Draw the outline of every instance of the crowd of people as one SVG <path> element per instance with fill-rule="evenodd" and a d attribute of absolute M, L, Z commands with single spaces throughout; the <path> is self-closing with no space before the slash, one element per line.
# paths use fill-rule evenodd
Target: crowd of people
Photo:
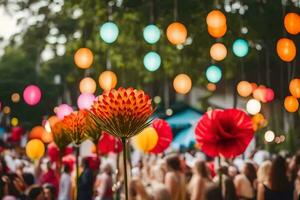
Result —
<path fill-rule="evenodd" d="M 128 185 L 129 185 L 129 200 L 255 200 L 300 200 L 300 153 L 293 155 L 277 155 L 266 157 L 258 164 L 252 157 L 245 159 L 219 160 L 196 155 L 196 152 L 189 152 L 188 156 L 184 153 L 172 153 L 162 156 L 155 156 L 143 155 L 130 169 Z M 124 199 L 124 187 L 122 171 L 122 167 L 110 162 L 102 162 L 97 170 L 91 169 L 89 159 L 82 158 L 79 178 L 77 184 L 75 177 L 75 170 L 66 165 L 58 168 L 56 164 L 49 161 L 46 156 L 38 162 L 32 163 L 22 154 L 12 149 L 1 152 L 0 159 L 0 199 L 7 200 L 69 200 L 73 199 L 84 200 L 103 200 Z M 76 183 L 78 187 L 78 192 L 74 190 Z"/>

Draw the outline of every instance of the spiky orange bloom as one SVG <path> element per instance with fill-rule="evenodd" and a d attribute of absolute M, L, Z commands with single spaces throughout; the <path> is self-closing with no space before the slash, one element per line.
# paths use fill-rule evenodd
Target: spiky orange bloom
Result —
<path fill-rule="evenodd" d="M 87 127 L 87 121 L 88 111 L 86 110 L 82 110 L 74 112 L 73 112 L 69 115 L 64 117 L 63 121 L 62 119 L 63 128 L 63 132 L 67 134 L 76 145 L 78 145 L 86 139 Z"/>
<path fill-rule="evenodd" d="M 63 125 L 61 121 L 58 121 L 60 122 L 56 122 L 52 127 L 51 125 L 51 130 L 53 135 L 53 139 L 55 143 L 60 150 L 62 150 L 71 143 L 71 139 L 68 134 L 64 133 L 63 130 Z"/>
<path fill-rule="evenodd" d="M 99 96 L 92 107 L 90 111 L 90 115 L 94 120 L 99 127 L 103 130 L 117 137 L 124 138 L 129 138 L 137 134 L 142 131 L 146 127 L 150 125 L 147 121 L 152 114 L 153 110 L 150 97 L 141 90 L 137 90 L 132 88 L 125 89 L 120 87 L 118 90 L 113 89 L 113 90 L 106 92 Z"/>

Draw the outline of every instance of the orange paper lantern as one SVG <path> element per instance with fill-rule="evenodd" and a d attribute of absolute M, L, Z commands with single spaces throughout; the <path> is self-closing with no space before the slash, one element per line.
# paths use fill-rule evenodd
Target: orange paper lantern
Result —
<path fill-rule="evenodd" d="M 84 78 L 80 81 L 79 88 L 80 92 L 83 93 L 88 93 L 92 94 L 95 93 L 96 89 L 96 82 L 94 81 L 95 80 L 89 77 L 86 77 Z"/>
<path fill-rule="evenodd" d="M 227 50 L 224 44 L 220 43 L 216 43 L 212 45 L 210 49 L 210 55 L 214 60 L 219 61 L 223 60 L 226 56 L 227 54 Z"/>
<path fill-rule="evenodd" d="M 42 135 L 46 132 L 43 126 L 38 126 L 34 127 L 30 132 L 29 135 L 29 139 L 40 139 L 40 140 L 42 139 Z"/>
<path fill-rule="evenodd" d="M 208 32 L 212 37 L 216 38 L 220 38 L 224 36 L 227 30 L 227 28 L 226 24 L 220 27 L 216 28 L 215 28 L 208 26 Z"/>
<path fill-rule="evenodd" d="M 41 137 L 42 142 L 46 144 L 50 143 L 54 140 L 53 139 L 52 133 L 46 132 L 44 132 Z"/>
<path fill-rule="evenodd" d="M 175 45 L 181 44 L 185 42 L 187 37 L 187 30 L 185 26 L 181 23 L 177 22 L 174 22 L 169 25 L 167 29 L 167 37 L 170 42 Z"/>
<path fill-rule="evenodd" d="M 188 93 L 191 89 L 192 85 L 192 82 L 189 76 L 185 74 L 180 74 L 176 76 L 173 82 L 174 89 L 175 89 L 177 93 L 184 94 Z"/>
<path fill-rule="evenodd" d="M 284 101 L 284 105 L 285 109 L 289 112 L 295 112 L 297 111 L 299 107 L 299 103 L 297 99 L 295 97 L 291 96 L 287 96 Z"/>
<path fill-rule="evenodd" d="M 105 71 L 101 73 L 99 77 L 99 84 L 100 86 L 104 91 L 108 91 L 114 88 L 117 84 L 117 77 L 115 73 L 111 71 Z"/>
<path fill-rule="evenodd" d="M 212 11 L 207 15 L 206 20 L 207 25 L 212 28 L 219 28 L 225 25 L 226 25 L 226 19 L 225 15 L 220 11 L 218 10 L 214 10 Z"/>
<path fill-rule="evenodd" d="M 296 78 L 296 79 L 291 80 L 289 86 L 290 93 L 296 98 L 300 98 L 300 79 Z"/>
<path fill-rule="evenodd" d="M 215 84 L 213 83 L 208 83 L 206 87 L 208 88 L 206 89 L 212 92 L 216 90 L 217 88 Z"/>
<path fill-rule="evenodd" d="M 86 48 L 81 48 L 77 50 L 74 56 L 74 61 L 77 67 L 78 66 L 80 68 L 85 69 L 89 68 L 92 65 L 93 61 L 93 56 L 94 58 L 92 51 L 90 49 Z"/>
<path fill-rule="evenodd" d="M 247 97 L 251 95 L 252 91 L 252 85 L 248 82 L 246 81 L 242 81 L 238 83 L 237 87 L 237 91 L 239 95 L 243 97 Z"/>
<path fill-rule="evenodd" d="M 286 14 L 286 15 L 284 19 L 284 23 L 285 29 L 286 29 L 288 33 L 295 35 L 299 33 L 300 31 L 300 16 L 296 13 L 290 13 Z"/>
<path fill-rule="evenodd" d="M 296 54 L 296 47 L 293 41 L 287 38 L 282 38 L 278 40 L 277 45 L 277 53 L 280 58 L 284 61 L 286 62 L 290 62 L 295 58 Z"/>

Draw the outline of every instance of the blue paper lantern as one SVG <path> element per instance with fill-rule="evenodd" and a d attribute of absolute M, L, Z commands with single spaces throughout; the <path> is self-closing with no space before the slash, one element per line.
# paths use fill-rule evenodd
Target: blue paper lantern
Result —
<path fill-rule="evenodd" d="M 233 46 L 233 53 L 238 57 L 242 57 L 246 56 L 249 50 L 249 46 L 247 41 L 243 39 L 238 39 L 234 41 Z"/>
<path fill-rule="evenodd" d="M 159 68 L 161 64 L 161 60 L 160 55 L 153 51 L 149 52 L 144 56 L 143 64 L 144 63 L 145 68 L 149 71 L 155 71 Z"/>
<path fill-rule="evenodd" d="M 155 25 L 149 25 L 145 27 L 143 32 L 143 36 L 146 42 L 150 44 L 153 44 L 157 42 L 160 38 L 160 29 Z"/>
<path fill-rule="evenodd" d="M 215 65 L 211 65 L 211 67 L 210 65 L 206 71 L 206 77 L 209 82 L 216 83 L 220 81 L 222 77 L 222 73 L 221 69 L 217 66 Z"/>
<path fill-rule="evenodd" d="M 103 24 L 100 28 L 100 36 L 104 42 L 108 43 L 112 43 L 115 42 L 118 36 L 119 32 L 118 26 L 115 23 L 111 22 L 107 22 Z"/>

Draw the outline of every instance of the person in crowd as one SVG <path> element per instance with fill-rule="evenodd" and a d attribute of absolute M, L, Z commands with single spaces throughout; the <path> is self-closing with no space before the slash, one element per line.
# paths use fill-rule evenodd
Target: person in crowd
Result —
<path fill-rule="evenodd" d="M 57 196 L 58 188 L 59 183 L 58 178 L 55 172 L 56 171 L 52 169 L 51 164 L 49 161 L 46 164 L 46 171 L 43 173 L 42 173 L 41 177 L 40 182 L 42 185 L 45 184 L 50 184 L 54 186 L 55 188 L 55 192 L 56 190 L 55 196 Z"/>
<path fill-rule="evenodd" d="M 113 200 L 113 193 L 112 189 L 113 185 L 112 170 L 112 169 L 111 165 L 107 163 L 103 167 L 103 172 L 98 176 L 96 181 L 95 183 L 95 187 L 97 194 L 96 200 Z"/>
<path fill-rule="evenodd" d="M 272 162 L 269 179 L 268 180 L 266 184 L 259 184 L 258 189 L 257 196 L 257 200 L 292 200 L 293 198 L 293 188 L 290 182 L 289 181 L 287 174 L 287 164 L 284 158 L 280 156 L 277 156 Z"/>
<path fill-rule="evenodd" d="M 194 165 L 193 171 L 193 175 L 188 187 L 189 188 L 190 200 L 202 200 L 204 197 L 204 192 L 208 185 L 212 183 L 211 182 L 210 173 L 205 161 L 196 161 Z"/>
<path fill-rule="evenodd" d="M 255 187 L 256 181 L 256 172 L 255 168 L 253 164 L 249 162 L 246 162 L 244 165 L 242 170 L 240 174 L 236 175 L 236 176 L 234 179 L 234 184 L 236 189 L 236 193 L 239 199 L 246 200 L 250 200 L 255 198 L 255 191 L 256 185 Z"/>
<path fill-rule="evenodd" d="M 71 200 L 71 196 L 72 182 L 70 172 L 71 174 L 70 167 L 68 165 L 64 165 L 63 172 L 61 175 L 60 179 L 59 186 L 58 200 Z"/>
<path fill-rule="evenodd" d="M 83 171 L 79 177 L 78 186 L 77 200 L 92 200 L 93 196 L 93 177 L 93 173 L 89 166 L 89 160 L 86 158 L 84 158 L 82 162 L 83 167 Z"/>
<path fill-rule="evenodd" d="M 271 165 L 272 165 L 271 161 L 267 160 L 265 161 L 263 161 L 259 167 L 257 171 L 257 178 L 258 188 L 260 184 L 265 185 L 267 185 L 270 175 Z"/>
<path fill-rule="evenodd" d="M 209 186 L 208 186 L 206 190 L 204 192 L 204 200 L 223 200 L 222 193 L 220 188 L 217 184 L 213 184 Z"/>
<path fill-rule="evenodd" d="M 46 200 L 45 197 L 43 189 L 41 186 L 36 185 L 36 186 L 31 187 L 31 188 L 28 194 L 27 200 Z"/>
<path fill-rule="evenodd" d="M 164 158 L 166 159 L 167 171 L 165 177 L 165 184 L 168 190 L 171 195 L 171 199 L 174 200 L 185 200 L 186 198 L 186 194 L 185 177 L 181 170 L 181 162 L 178 156 L 179 155 L 171 155 Z"/>
<path fill-rule="evenodd" d="M 43 187 L 45 200 L 54 200 L 56 199 L 55 196 L 56 193 L 55 188 L 52 184 L 44 184 Z"/>
<path fill-rule="evenodd" d="M 168 190 L 168 189 L 164 183 L 164 180 L 165 172 L 163 168 L 163 164 L 165 163 L 160 162 L 162 163 L 158 163 L 151 168 L 150 175 L 150 191 L 148 192 L 152 197 L 153 200 L 160 200 L 171 199 L 171 196 Z"/>
<path fill-rule="evenodd" d="M 231 177 L 225 177 L 223 182 L 224 190 L 223 194 L 224 198 L 224 200 L 238 200 L 238 199 L 235 188 L 233 180 L 232 181 Z"/>
<path fill-rule="evenodd" d="M 150 195 L 149 196 L 142 182 L 139 178 L 134 178 L 130 181 L 129 186 L 129 199 L 132 200 L 151 200 Z"/>

